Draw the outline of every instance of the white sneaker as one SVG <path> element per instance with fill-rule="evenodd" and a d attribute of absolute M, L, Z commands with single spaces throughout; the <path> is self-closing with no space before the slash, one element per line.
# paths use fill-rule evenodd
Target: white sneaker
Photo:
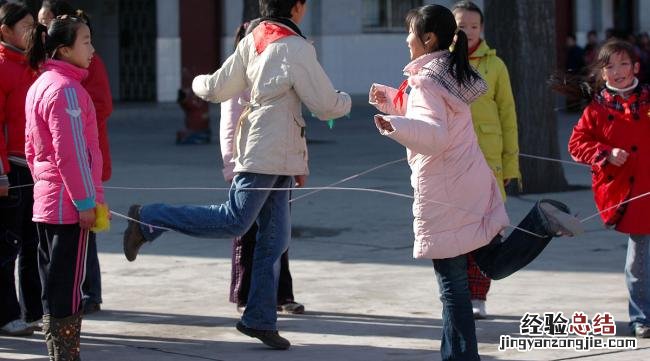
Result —
<path fill-rule="evenodd" d="M 28 324 L 21 319 L 16 319 L 6 324 L 0 328 L 0 334 L 11 336 L 29 336 L 33 334 L 33 331 Z"/>
<path fill-rule="evenodd" d="M 484 300 L 480 300 L 475 299 L 471 300 L 474 319 L 485 319 L 487 316 L 485 302 Z"/>

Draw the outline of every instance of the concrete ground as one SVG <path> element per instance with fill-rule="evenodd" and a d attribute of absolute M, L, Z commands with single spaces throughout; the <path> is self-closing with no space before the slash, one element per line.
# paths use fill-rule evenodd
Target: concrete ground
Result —
<path fill-rule="evenodd" d="M 121 236 L 127 222 L 114 217 L 111 232 L 98 235 L 103 282 L 103 310 L 84 319 L 82 334 L 82 358 L 95 361 L 114 360 L 164 361 L 171 360 L 440 360 L 441 305 L 431 261 L 412 260 L 411 204 L 410 199 L 353 191 L 323 191 L 293 203 L 294 237 L 291 248 L 291 265 L 296 299 L 308 308 L 305 315 L 280 315 L 279 322 L 280 333 L 293 342 L 289 351 L 273 351 L 233 329 L 239 315 L 228 301 L 231 241 L 196 239 L 172 233 L 144 247 L 136 262 L 128 263 L 122 254 Z M 598 219 L 586 223 L 587 233 L 577 238 L 556 238 L 538 259 L 515 275 L 492 284 L 487 305 L 490 318 L 476 322 L 482 360 L 641 360 L 650 358 L 650 340 L 640 340 L 635 350 L 538 350 L 530 352 L 498 351 L 500 335 L 519 337 L 520 320 L 525 313 L 562 312 L 568 317 L 577 310 L 592 316 L 598 312 L 609 312 L 615 317 L 618 336 L 629 337 L 626 294 L 623 271 L 627 240 L 624 235 L 604 229 Z M 224 187 L 218 146 L 174 146 L 174 131 L 182 126 L 182 114 L 175 104 L 150 105 L 120 104 L 110 122 L 114 175 L 108 186 L 159 187 Z M 401 146 L 377 134 L 371 119 L 372 109 L 360 106 L 329 130 L 325 124 L 309 120 L 311 186 L 321 186 L 405 156 Z M 226 191 L 168 191 L 106 190 L 111 209 L 125 214 L 129 203 L 167 202 L 172 203 L 215 203 L 225 201 Z M 583 217 L 595 213 L 590 189 L 562 193 L 531 195 L 508 199 L 508 210 L 513 224 L 523 217 L 535 200 L 546 197 L 564 201 Z M 403 161 L 352 181 L 342 186 L 374 188 L 411 195 L 408 165 Z M 47 360 L 42 333 L 26 338 L 0 337 L 0 360 Z M 590 185 L 589 168 L 565 165 L 567 177 L 572 184 Z M 560 144 L 564 145 L 577 114 L 560 115 Z"/>

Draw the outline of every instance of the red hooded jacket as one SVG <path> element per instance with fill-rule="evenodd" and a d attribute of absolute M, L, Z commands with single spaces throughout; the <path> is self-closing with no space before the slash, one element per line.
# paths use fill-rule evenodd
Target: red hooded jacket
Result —
<path fill-rule="evenodd" d="M 601 216 L 606 225 L 615 227 L 617 231 L 633 234 L 650 234 L 650 223 L 647 218 L 650 213 L 650 197 L 644 197 L 621 206 L 616 206 L 621 202 L 650 191 L 650 85 L 640 85 L 634 91 L 632 95 L 625 99 L 605 89 L 599 93 L 584 111 L 569 140 L 569 152 L 575 160 L 592 165 L 592 183 L 596 205 L 603 212 Z M 620 168 L 606 161 L 613 148 L 620 148 L 629 153 L 627 160 Z"/>

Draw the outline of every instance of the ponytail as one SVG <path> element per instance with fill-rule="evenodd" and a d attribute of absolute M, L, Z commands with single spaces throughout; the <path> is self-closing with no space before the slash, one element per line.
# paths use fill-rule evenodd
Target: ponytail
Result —
<path fill-rule="evenodd" d="M 28 46 L 26 53 L 26 55 L 29 65 L 32 69 L 37 70 L 40 66 L 47 58 L 47 52 L 45 46 L 48 36 L 47 31 L 47 27 L 41 24 L 37 24 L 32 31 L 30 35 Z"/>
<path fill-rule="evenodd" d="M 480 79 L 480 75 L 472 68 L 469 62 L 468 45 L 468 40 L 466 34 L 457 28 L 456 22 L 454 16 L 450 10 L 443 6 L 437 5 L 427 5 L 410 10 L 406 17 L 406 24 L 407 30 L 412 31 L 422 40 L 424 34 L 430 32 L 434 33 L 437 39 L 437 50 L 441 50 L 450 49 L 450 60 L 452 67 L 452 74 L 457 81 L 459 86 L 464 85 L 473 80 Z"/>
<path fill-rule="evenodd" d="M 29 64 L 32 69 L 37 70 L 47 58 L 57 58 L 57 50 L 62 47 L 72 47 L 76 41 L 77 31 L 81 26 L 86 24 L 84 19 L 74 16 L 62 15 L 56 17 L 50 24 L 48 28 L 41 24 L 35 27 L 31 34 L 26 55 Z"/>
<path fill-rule="evenodd" d="M 451 47 L 451 62 L 453 74 L 459 85 L 463 85 L 473 80 L 480 79 L 480 75 L 474 70 L 469 61 L 468 39 L 464 31 L 457 28 L 456 31 L 456 41 Z"/>

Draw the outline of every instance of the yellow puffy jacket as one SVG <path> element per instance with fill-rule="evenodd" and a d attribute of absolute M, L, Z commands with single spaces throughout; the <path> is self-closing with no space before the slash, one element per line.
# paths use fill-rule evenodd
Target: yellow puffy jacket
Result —
<path fill-rule="evenodd" d="M 496 54 L 496 50 L 490 49 L 485 41 L 481 40 L 480 47 L 470 55 L 470 63 L 477 69 L 488 85 L 487 93 L 479 98 L 471 104 L 471 110 L 474 127 L 478 138 L 479 145 L 490 167 L 493 171 L 500 187 L 505 201 L 504 179 L 516 179 L 520 181 L 518 135 L 515 105 L 508 72 L 506 65 Z"/>

